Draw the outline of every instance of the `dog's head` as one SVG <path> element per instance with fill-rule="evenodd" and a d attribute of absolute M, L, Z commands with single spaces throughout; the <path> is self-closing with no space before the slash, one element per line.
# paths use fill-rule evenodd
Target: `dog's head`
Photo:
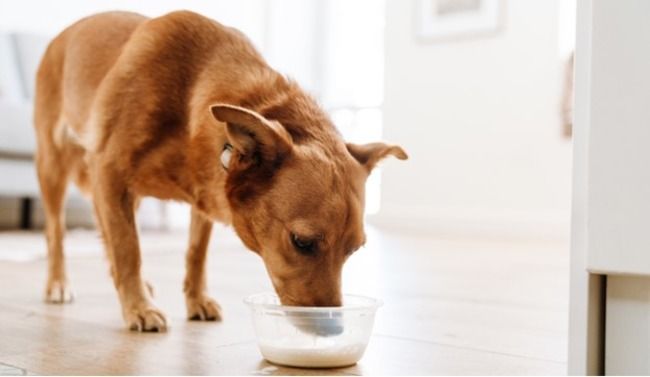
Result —
<path fill-rule="evenodd" d="M 226 124 L 226 136 L 232 147 L 232 155 L 226 160 L 227 166 L 226 194 L 232 209 L 232 219 L 234 228 L 247 247 L 260 254 L 282 303 L 286 305 L 305 306 L 341 306 L 341 277 L 342 267 L 347 258 L 365 242 L 363 222 L 365 180 L 378 161 L 389 155 L 405 160 L 408 156 L 400 147 L 377 143 L 363 145 L 345 144 L 335 132 L 295 137 L 279 122 L 267 119 L 253 111 L 230 105 L 214 105 L 211 109 L 215 118 Z"/>

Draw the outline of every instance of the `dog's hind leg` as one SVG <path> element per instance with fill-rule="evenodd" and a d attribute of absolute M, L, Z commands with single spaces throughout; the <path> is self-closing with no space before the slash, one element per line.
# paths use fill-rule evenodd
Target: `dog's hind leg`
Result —
<path fill-rule="evenodd" d="M 61 51 L 61 43 L 55 40 L 50 45 L 44 55 L 37 73 L 34 103 L 34 126 L 37 142 L 37 148 L 35 159 L 39 184 L 45 212 L 45 221 L 48 256 L 48 276 L 46 286 L 45 298 L 47 302 L 60 303 L 72 301 L 73 296 L 68 284 L 65 269 L 63 246 L 63 239 L 65 226 L 64 211 L 64 200 L 74 154 L 74 147 L 62 139 L 66 125 L 63 120 L 62 70 L 63 64 L 63 55 Z"/>
<path fill-rule="evenodd" d="M 36 159 L 37 170 L 45 214 L 45 223 L 48 254 L 48 275 L 45 296 L 46 301 L 52 303 L 64 303 L 73 301 L 73 295 L 66 276 L 63 246 L 63 239 L 65 227 L 64 205 L 66 188 L 68 183 L 69 165 L 62 161 L 60 154 L 53 146 L 45 146 L 40 144 Z"/>
<path fill-rule="evenodd" d="M 212 227 L 212 222 L 202 216 L 196 209 L 192 208 L 191 214 L 190 237 L 189 245 L 186 258 L 186 275 L 184 283 L 184 289 L 188 318 L 192 320 L 221 320 L 222 317 L 220 305 L 213 299 L 209 297 L 207 293 L 206 274 L 205 268 L 208 248 Z"/>

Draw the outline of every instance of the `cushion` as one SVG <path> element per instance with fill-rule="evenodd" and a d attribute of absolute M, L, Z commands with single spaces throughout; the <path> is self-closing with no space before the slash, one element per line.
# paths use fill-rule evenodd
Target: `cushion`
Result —
<path fill-rule="evenodd" d="M 32 121 L 32 105 L 28 103 L 16 103 L 0 99 L 0 159 L 3 155 L 8 155 L 22 157 L 29 157 L 33 156 L 35 149 L 35 133 Z"/>

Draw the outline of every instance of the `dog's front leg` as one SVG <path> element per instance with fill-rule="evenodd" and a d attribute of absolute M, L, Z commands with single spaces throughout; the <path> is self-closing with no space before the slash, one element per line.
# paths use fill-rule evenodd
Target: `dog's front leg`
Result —
<path fill-rule="evenodd" d="M 213 299 L 209 297 L 207 293 L 206 274 L 205 269 L 208 245 L 210 238 L 212 227 L 212 222 L 202 216 L 196 209 L 192 208 L 191 214 L 190 235 L 190 240 L 186 260 L 186 275 L 184 283 L 184 289 L 188 318 L 194 320 L 221 320 L 221 309 L 218 303 Z"/>
<path fill-rule="evenodd" d="M 167 326 L 165 316 L 153 303 L 148 289 L 141 276 L 141 260 L 134 213 L 135 199 L 121 180 L 120 174 L 113 174 L 108 167 L 96 172 L 94 203 L 111 264 L 113 277 L 122 308 L 123 316 L 129 329 L 139 331 L 165 331 Z"/>

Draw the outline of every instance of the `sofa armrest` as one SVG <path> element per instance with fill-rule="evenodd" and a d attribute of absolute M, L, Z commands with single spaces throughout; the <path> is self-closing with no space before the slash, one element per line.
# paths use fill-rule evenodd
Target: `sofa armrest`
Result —
<path fill-rule="evenodd" d="M 11 177 L 11 179 L 4 179 L 0 180 L 0 196 L 13 197 L 39 197 L 39 190 L 38 181 L 35 168 L 33 161 L 25 160 L 16 160 L 0 158 L 0 176 L 5 177 Z"/>
<path fill-rule="evenodd" d="M 33 106 L 29 103 L 17 103 L 0 100 L 0 154 L 30 158 L 34 155 L 36 145 L 35 136 L 32 119 Z"/>

